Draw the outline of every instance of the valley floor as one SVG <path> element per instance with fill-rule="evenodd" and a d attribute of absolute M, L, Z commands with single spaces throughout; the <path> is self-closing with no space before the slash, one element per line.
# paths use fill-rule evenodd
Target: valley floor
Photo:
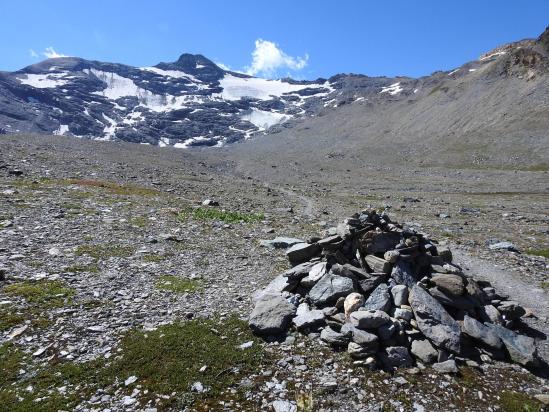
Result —
<path fill-rule="evenodd" d="M 56 137 L 0 136 L 0 273 L 4 278 L 0 283 L 0 411 L 12 411 L 263 410 L 291 411 L 296 403 L 300 410 L 367 411 L 503 411 L 542 410 L 536 395 L 549 393 L 549 381 L 542 371 L 529 372 L 515 365 L 497 363 L 481 368 L 463 368 L 458 376 L 440 375 L 429 369 L 402 369 L 393 375 L 354 366 L 349 358 L 302 336 L 291 337 L 285 344 L 267 344 L 252 336 L 245 321 L 253 305 L 252 295 L 289 266 L 283 252 L 261 247 L 260 241 L 280 235 L 308 239 L 365 207 L 388 208 L 393 220 L 411 225 L 452 246 L 459 264 L 532 310 L 525 322 L 538 343 L 540 355 L 549 360 L 549 214 L 546 171 L 422 168 L 411 165 L 395 166 L 369 159 L 360 164 L 306 153 L 290 161 L 274 153 L 251 156 L 239 154 L 237 149 L 194 151 Z M 521 253 L 489 249 L 486 244 L 495 240 L 512 242 Z M 205 198 L 219 201 L 220 207 L 200 206 Z"/>

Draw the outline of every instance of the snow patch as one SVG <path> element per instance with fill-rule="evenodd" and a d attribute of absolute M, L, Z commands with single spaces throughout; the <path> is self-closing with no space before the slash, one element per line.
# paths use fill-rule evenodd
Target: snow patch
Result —
<path fill-rule="evenodd" d="M 251 113 L 245 114 L 241 116 L 241 119 L 249 122 L 255 125 L 259 130 L 265 130 L 274 125 L 289 120 L 290 116 L 284 114 L 278 113 L 259 110 L 255 108 L 252 108 Z"/>
<path fill-rule="evenodd" d="M 97 139 L 100 140 L 108 140 L 112 139 L 115 135 L 116 128 L 117 126 L 117 122 L 109 117 L 103 113 L 102 114 L 103 118 L 110 124 L 106 125 L 104 129 L 103 128 L 104 138 L 102 139 Z"/>
<path fill-rule="evenodd" d="M 388 93 L 391 95 L 395 95 L 401 92 L 404 89 L 400 86 L 400 82 L 398 82 L 386 87 L 383 87 L 381 91 L 378 93 Z"/>
<path fill-rule="evenodd" d="M 21 84 L 28 85 L 35 88 L 53 88 L 67 84 L 69 80 L 60 79 L 68 74 L 64 71 L 63 73 L 41 74 L 26 74 L 26 78 L 17 78 Z"/>
<path fill-rule="evenodd" d="M 485 56 L 481 56 L 479 59 L 480 61 L 484 61 L 500 55 L 504 55 L 508 52 L 502 51 L 498 51 Z"/>
<path fill-rule="evenodd" d="M 456 69 L 448 73 L 448 76 L 450 76 L 456 73 L 461 69 L 459 68 Z"/>
<path fill-rule="evenodd" d="M 56 135 L 63 135 L 68 132 L 69 132 L 69 126 L 67 125 L 60 124 L 59 128 L 54 131 L 53 134 Z"/>

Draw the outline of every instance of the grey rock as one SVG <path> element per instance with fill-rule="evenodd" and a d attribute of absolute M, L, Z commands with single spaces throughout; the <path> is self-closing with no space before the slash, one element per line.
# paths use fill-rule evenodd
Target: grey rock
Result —
<path fill-rule="evenodd" d="M 476 303 L 471 297 L 467 296 L 458 296 L 446 294 L 437 287 L 429 289 L 429 294 L 442 304 L 454 308 L 466 310 L 474 308 Z"/>
<path fill-rule="evenodd" d="M 286 252 L 286 256 L 287 256 L 291 264 L 296 265 L 307 261 L 316 256 L 320 253 L 320 247 L 316 244 L 302 243 L 298 243 L 289 248 Z"/>
<path fill-rule="evenodd" d="M 443 362 L 435 363 L 432 365 L 433 369 L 440 373 L 456 373 L 459 371 L 457 366 L 455 360 L 451 359 Z"/>
<path fill-rule="evenodd" d="M 451 250 L 448 246 L 444 246 L 440 245 L 436 247 L 437 251 L 437 255 L 441 257 L 443 261 L 448 263 L 452 262 L 453 258 Z"/>
<path fill-rule="evenodd" d="M 497 336 L 502 340 L 504 345 L 508 352 L 511 359 L 516 362 L 524 366 L 531 367 L 537 366 L 539 364 L 540 360 L 537 353 L 537 349 L 533 338 L 518 334 L 502 326 L 490 324 L 485 324 L 494 331 Z"/>
<path fill-rule="evenodd" d="M 394 313 L 393 317 L 396 319 L 401 319 L 406 321 L 410 321 L 413 317 L 414 316 L 412 311 L 408 309 L 398 308 L 394 309 Z"/>
<path fill-rule="evenodd" d="M 382 283 L 373 291 L 363 305 L 364 309 L 369 310 L 378 310 L 386 312 L 391 308 L 391 297 L 387 284 Z"/>
<path fill-rule="evenodd" d="M 292 292 L 296 288 L 298 284 L 298 280 L 293 280 L 282 275 L 279 275 L 274 279 L 263 289 L 255 292 L 252 298 L 255 301 L 257 301 L 268 295 L 280 295 L 284 292 Z"/>
<path fill-rule="evenodd" d="M 279 335 L 286 332 L 292 318 L 296 311 L 296 307 L 290 303 L 280 295 L 266 295 L 257 302 L 250 316 L 249 323 L 252 330 L 256 334 L 265 336 L 272 335 Z"/>
<path fill-rule="evenodd" d="M 370 348 L 375 352 L 377 352 L 378 338 L 375 334 L 364 331 L 355 327 L 351 323 L 347 323 L 341 328 L 341 333 L 351 336 L 352 341 L 362 346 Z"/>
<path fill-rule="evenodd" d="M 385 348 L 385 352 L 381 352 L 380 358 L 382 362 L 385 366 L 389 368 L 396 367 L 405 367 L 413 365 L 413 360 L 409 353 L 408 349 L 403 346 L 394 346 Z"/>
<path fill-rule="evenodd" d="M 498 325 L 503 325 L 503 319 L 500 313 L 496 307 L 492 305 L 486 305 L 479 308 L 478 311 L 481 319 L 486 322 L 492 323 Z"/>
<path fill-rule="evenodd" d="M 412 268 L 409 262 L 404 261 L 399 259 L 395 264 L 391 272 L 391 278 L 393 278 L 397 284 L 406 286 L 410 289 L 417 282 L 414 276 Z"/>
<path fill-rule="evenodd" d="M 387 279 L 387 275 L 383 273 L 372 273 L 366 278 L 358 281 L 359 289 L 365 294 L 369 294 L 383 282 Z"/>
<path fill-rule="evenodd" d="M 423 362 L 426 363 L 432 363 L 436 361 L 438 357 L 438 352 L 426 338 L 422 340 L 415 340 L 412 342 L 411 349 L 412 354 Z"/>
<path fill-rule="evenodd" d="M 372 271 L 376 273 L 384 273 L 388 274 L 391 273 L 392 264 L 388 262 L 384 259 L 371 255 L 367 255 L 365 258 L 365 262 Z"/>
<path fill-rule="evenodd" d="M 503 242 L 498 242 L 489 244 L 488 247 L 491 250 L 505 250 L 509 251 L 518 252 L 518 250 L 514 244 L 510 242 L 506 241 L 501 241 Z"/>
<path fill-rule="evenodd" d="M 309 297 L 314 304 L 318 306 L 327 304 L 331 302 L 335 302 L 338 298 L 343 297 L 354 291 L 354 285 L 351 279 L 335 275 L 328 273 L 321 278 L 312 288 L 309 293 Z"/>
<path fill-rule="evenodd" d="M 482 342 L 487 345 L 496 349 L 500 349 L 503 344 L 501 340 L 493 330 L 479 322 L 475 319 L 467 315 L 465 315 L 463 320 L 462 331 L 467 335 Z"/>
<path fill-rule="evenodd" d="M 518 319 L 523 316 L 526 312 L 523 307 L 518 304 L 517 302 L 513 301 L 504 301 L 499 304 L 497 309 L 505 320 L 514 320 Z"/>
<path fill-rule="evenodd" d="M 349 342 L 347 349 L 350 356 L 354 359 L 364 359 L 376 353 L 377 349 L 377 344 L 369 346 L 365 346 L 354 342 Z"/>
<path fill-rule="evenodd" d="M 314 286 L 318 280 L 320 280 L 327 272 L 327 262 L 320 262 L 313 265 L 309 271 L 307 276 L 301 280 L 301 285 L 307 288 L 310 288 Z"/>
<path fill-rule="evenodd" d="M 395 246 L 399 243 L 401 238 L 401 234 L 396 232 L 385 232 L 377 233 L 374 231 L 370 231 L 365 234 L 361 240 L 365 246 L 365 251 L 367 254 L 384 253 L 395 248 Z"/>
<path fill-rule="evenodd" d="M 390 339 L 394 334 L 397 330 L 397 326 L 393 323 L 387 323 L 382 325 L 377 328 L 377 334 L 380 340 L 385 341 Z"/>
<path fill-rule="evenodd" d="M 460 296 L 464 294 L 465 288 L 465 281 L 462 277 L 458 275 L 448 274 L 437 274 L 431 278 L 431 282 L 433 283 L 441 290 L 445 293 L 455 296 Z"/>
<path fill-rule="evenodd" d="M 361 310 L 351 313 L 350 317 L 350 321 L 352 325 L 360 329 L 375 329 L 383 325 L 391 322 L 390 316 L 385 312 L 377 310 Z"/>
<path fill-rule="evenodd" d="M 262 246 L 277 249 L 286 249 L 297 244 L 306 242 L 302 240 L 294 238 L 284 237 L 276 237 L 275 239 L 269 240 L 261 240 L 260 243 Z"/>
<path fill-rule="evenodd" d="M 320 339 L 328 343 L 333 346 L 338 347 L 346 346 L 349 342 L 351 338 L 348 334 L 344 334 L 337 332 L 328 326 L 322 330 L 320 335 Z"/>
<path fill-rule="evenodd" d="M 397 250 L 391 250 L 384 253 L 384 258 L 387 262 L 392 263 L 396 263 L 400 256 L 400 252 Z"/>
<path fill-rule="evenodd" d="M 292 321 L 298 330 L 303 331 L 312 331 L 325 324 L 325 317 L 323 311 L 315 309 L 311 310 L 307 304 L 308 303 L 301 303 L 298 307 L 296 311 L 296 315 Z"/>
<path fill-rule="evenodd" d="M 272 403 L 272 407 L 274 411 L 275 412 L 297 412 L 297 405 L 294 403 L 290 401 L 286 400 L 277 400 Z"/>
<path fill-rule="evenodd" d="M 310 270 L 316 263 L 310 262 L 305 262 L 295 266 L 288 270 L 283 273 L 283 276 L 291 280 L 295 280 L 298 282 L 309 274 Z"/>
<path fill-rule="evenodd" d="M 415 316 L 418 327 L 425 336 L 437 346 L 455 353 L 460 353 L 460 328 L 456 321 L 452 318 L 439 302 L 420 286 L 414 285 L 410 293 L 409 301 Z"/>
<path fill-rule="evenodd" d="M 394 286 L 391 289 L 391 293 L 393 300 L 394 305 L 398 307 L 399 306 L 408 304 L 408 297 L 409 293 L 408 288 L 406 285 L 399 284 Z"/>

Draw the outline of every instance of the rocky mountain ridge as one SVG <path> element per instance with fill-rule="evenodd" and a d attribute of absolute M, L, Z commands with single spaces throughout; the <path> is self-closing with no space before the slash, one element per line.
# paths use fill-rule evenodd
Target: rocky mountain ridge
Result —
<path fill-rule="evenodd" d="M 549 63 L 548 30 L 536 40 L 525 40 L 500 47 L 483 55 L 479 59 L 447 72 L 439 72 L 417 79 L 402 77 L 393 78 L 346 74 L 313 81 L 267 80 L 225 70 L 201 55 L 182 54 L 177 61 L 139 68 L 120 64 L 91 61 L 75 57 L 49 59 L 14 72 L 0 72 L 0 134 L 25 133 L 56 134 L 103 140 L 119 140 L 163 146 L 187 147 L 194 146 L 218 146 L 246 139 L 259 132 L 280 132 L 302 123 L 306 119 L 314 120 L 345 106 L 358 106 L 356 119 L 380 109 L 391 110 L 400 104 L 411 105 L 431 99 L 434 94 L 445 93 L 444 106 L 471 96 L 462 96 L 463 84 L 476 85 L 480 94 L 488 95 L 499 87 L 497 83 L 503 81 L 510 83 L 517 81 L 530 87 L 534 84 L 542 85 L 540 97 L 546 96 Z M 502 101 L 506 112 L 518 109 Z M 547 107 L 546 102 L 541 104 L 542 111 Z"/>

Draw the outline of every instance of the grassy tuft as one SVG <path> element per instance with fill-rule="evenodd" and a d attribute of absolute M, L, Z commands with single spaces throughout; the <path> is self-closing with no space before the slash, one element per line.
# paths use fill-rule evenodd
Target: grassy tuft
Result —
<path fill-rule="evenodd" d="M 128 196 L 134 195 L 135 196 L 153 196 L 158 194 L 159 192 L 156 190 L 148 188 L 131 185 L 121 185 L 117 183 L 111 182 L 88 179 L 69 179 L 64 183 L 68 184 L 86 187 L 95 187 L 105 189 L 114 194 Z"/>
<path fill-rule="evenodd" d="M 3 289 L 7 296 L 18 296 L 23 298 L 32 306 L 42 309 L 61 307 L 65 305 L 67 301 L 71 299 L 75 292 L 73 289 L 66 287 L 64 283 L 60 281 L 38 280 L 40 281 L 24 281 L 8 285 Z"/>
<path fill-rule="evenodd" d="M 528 249 L 526 252 L 527 254 L 537 256 L 546 257 L 544 258 L 549 258 L 549 249 Z"/>
<path fill-rule="evenodd" d="M 25 317 L 21 314 L 8 310 L 0 306 L 0 332 L 8 330 L 15 326 L 19 325 L 25 321 Z"/>
<path fill-rule="evenodd" d="M 194 292 L 201 291 L 203 287 L 202 283 L 198 280 L 183 278 L 170 275 L 164 275 L 159 278 L 156 284 L 157 289 L 169 291 L 179 293 Z"/>
<path fill-rule="evenodd" d="M 523 393 L 505 391 L 501 394 L 499 403 L 501 408 L 505 412 L 542 412 L 541 406 L 542 407 L 541 403 Z"/>
<path fill-rule="evenodd" d="M 128 257 L 132 256 L 134 252 L 133 248 L 129 246 L 113 245 L 107 244 L 103 245 L 99 244 L 93 245 L 82 245 L 78 246 L 74 253 L 78 256 L 87 255 L 92 257 L 96 259 L 107 259 L 111 257 Z"/>
<path fill-rule="evenodd" d="M 191 218 L 198 220 L 215 220 L 222 221 L 226 223 L 234 223 L 243 222 L 248 223 L 260 221 L 264 219 L 264 213 L 249 213 L 233 212 L 212 208 L 196 208 L 194 209 L 187 209 L 180 212 L 177 216 L 177 220 L 184 222 Z"/>
<path fill-rule="evenodd" d="M 258 372 L 264 353 L 259 340 L 252 335 L 246 323 L 233 316 L 223 320 L 195 320 L 187 322 L 164 325 L 153 331 L 132 330 L 122 338 L 116 356 L 107 363 L 102 359 L 83 363 L 54 361 L 20 377 L 18 369 L 27 368 L 28 356 L 11 344 L 0 346 L 0 410 L 14 412 L 71 410 L 83 400 L 88 398 L 99 388 L 108 388 L 107 393 L 112 394 L 121 391 L 131 393 L 137 384 L 141 387 L 138 410 L 146 405 L 156 407 L 161 411 L 173 408 L 179 410 L 192 405 L 194 410 L 217 410 L 220 400 L 233 402 L 235 410 L 248 410 L 244 393 L 236 386 L 241 379 Z M 194 382 L 201 382 L 208 390 L 202 394 L 190 393 L 190 387 Z M 129 376 L 136 376 L 138 381 L 126 388 L 123 383 Z M 251 340 L 255 342 L 252 347 L 242 350 L 238 345 Z M 33 394 L 24 390 L 30 385 L 34 388 Z M 66 392 L 61 393 L 56 389 L 62 386 L 66 387 Z M 204 372 L 199 371 L 203 365 L 208 366 Z M 159 403 L 153 401 L 164 394 Z"/>

